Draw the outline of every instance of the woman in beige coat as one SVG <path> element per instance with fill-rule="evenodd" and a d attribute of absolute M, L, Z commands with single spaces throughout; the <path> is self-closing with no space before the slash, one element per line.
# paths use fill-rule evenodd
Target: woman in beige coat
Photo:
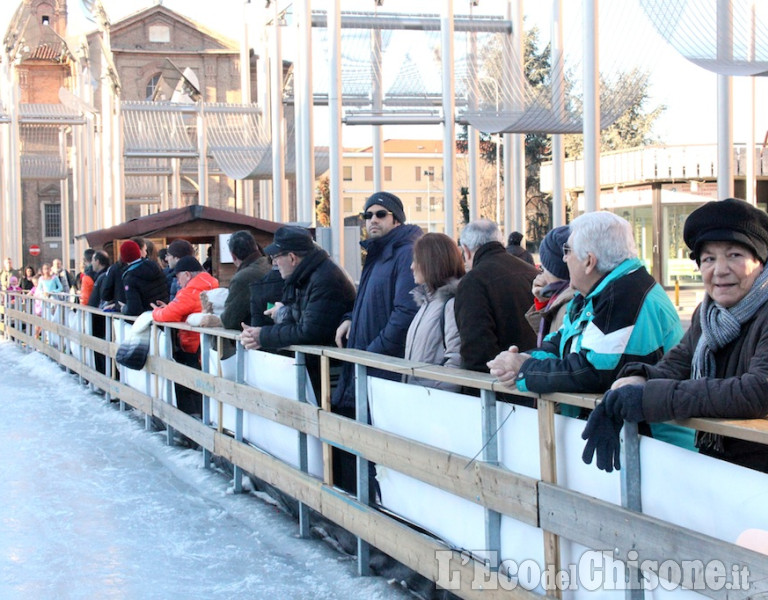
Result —
<path fill-rule="evenodd" d="M 466 272 L 458 245 L 447 235 L 440 233 L 428 233 L 416 241 L 413 250 L 413 261 L 411 267 L 417 287 L 411 292 L 416 303 L 420 307 L 407 332 L 405 358 L 409 360 L 457 368 L 460 364 L 460 339 L 454 312 L 454 297 L 459 280 Z M 421 378 L 406 377 L 407 382 L 457 392 L 461 386 Z"/>

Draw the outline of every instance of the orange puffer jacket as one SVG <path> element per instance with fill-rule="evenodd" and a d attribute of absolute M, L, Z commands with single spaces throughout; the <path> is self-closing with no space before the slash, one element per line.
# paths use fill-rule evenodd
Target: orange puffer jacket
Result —
<path fill-rule="evenodd" d="M 202 311 L 200 292 L 211 290 L 219 287 L 219 281 L 206 272 L 201 272 L 191 279 L 187 285 L 177 293 L 174 299 L 167 306 L 154 309 L 152 313 L 153 320 L 159 322 L 185 322 L 188 315 Z M 198 351 L 200 340 L 199 333 L 181 330 L 179 334 L 179 343 L 183 351 L 193 353 Z"/>

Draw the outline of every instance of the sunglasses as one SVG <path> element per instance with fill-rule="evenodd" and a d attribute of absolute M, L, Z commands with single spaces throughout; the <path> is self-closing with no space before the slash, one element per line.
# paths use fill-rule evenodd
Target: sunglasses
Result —
<path fill-rule="evenodd" d="M 364 220 L 371 220 L 374 216 L 379 219 L 383 219 L 387 217 L 387 215 L 392 214 L 392 212 L 387 210 L 382 209 L 375 212 L 367 211 L 362 214 Z"/>

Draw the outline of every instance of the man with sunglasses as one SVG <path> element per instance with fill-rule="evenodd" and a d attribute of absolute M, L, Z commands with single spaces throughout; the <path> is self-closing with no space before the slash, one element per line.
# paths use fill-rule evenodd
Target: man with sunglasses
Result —
<path fill-rule="evenodd" d="M 367 253 L 353 310 L 345 316 L 336 333 L 336 344 L 342 348 L 346 338 L 346 347 L 397 357 L 404 357 L 406 335 L 410 324 L 418 309 L 410 293 L 415 286 L 411 267 L 414 243 L 423 234 L 420 227 L 407 224 L 402 202 L 396 195 L 383 191 L 372 194 L 366 201 L 363 216 L 368 237 L 360 243 Z M 335 412 L 351 417 L 355 416 L 355 398 L 354 371 L 351 363 L 345 363 L 338 385 L 332 397 L 332 405 Z M 338 460 L 334 457 L 334 481 L 344 489 L 354 489 L 354 461 Z M 390 379 L 399 379 L 400 375 L 369 368 L 369 375 Z"/>

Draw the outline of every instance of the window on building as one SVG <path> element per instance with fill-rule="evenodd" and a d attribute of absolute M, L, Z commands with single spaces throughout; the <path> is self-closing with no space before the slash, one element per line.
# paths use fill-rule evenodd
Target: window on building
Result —
<path fill-rule="evenodd" d="M 57 238 L 61 238 L 61 205 L 58 203 L 45 203 L 42 205 L 43 209 L 43 234 L 45 239 Z"/>
<path fill-rule="evenodd" d="M 352 176 L 352 167 L 350 166 L 343 166 L 343 180 L 346 181 L 351 181 L 353 177 Z"/>
<path fill-rule="evenodd" d="M 392 181 L 392 167 L 390 166 L 385 166 L 384 169 L 384 180 L 387 181 Z"/>
<path fill-rule="evenodd" d="M 160 81 L 161 75 L 160 73 L 156 73 L 156 74 L 152 76 L 147 84 L 146 89 L 146 99 L 151 101 L 154 97 L 155 91 Z"/>
<path fill-rule="evenodd" d="M 50 18 L 48 15 L 44 15 L 43 17 L 42 15 L 42 21 L 41 21 L 43 26 L 49 26 L 50 24 Z"/>
<path fill-rule="evenodd" d="M 162 24 L 156 24 L 154 25 L 150 25 L 148 32 L 149 37 L 149 41 L 155 43 L 170 43 L 170 27 L 166 25 Z"/>
<path fill-rule="evenodd" d="M 416 197 L 415 198 L 415 211 L 418 212 L 422 212 L 423 210 L 423 204 L 422 197 L 418 196 Z"/>
<path fill-rule="evenodd" d="M 435 180 L 435 168 L 433 167 L 426 167 L 423 172 L 424 176 L 428 178 L 431 182 Z"/>
<path fill-rule="evenodd" d="M 373 181 L 373 167 L 371 166 L 365 166 L 364 169 L 364 175 L 365 181 Z"/>
<path fill-rule="evenodd" d="M 353 212 L 353 197 L 343 197 L 343 209 L 344 213 L 349 213 Z"/>
<path fill-rule="evenodd" d="M 415 169 L 415 180 L 417 181 L 421 181 L 422 173 L 422 167 L 420 166 L 416 166 Z"/>

